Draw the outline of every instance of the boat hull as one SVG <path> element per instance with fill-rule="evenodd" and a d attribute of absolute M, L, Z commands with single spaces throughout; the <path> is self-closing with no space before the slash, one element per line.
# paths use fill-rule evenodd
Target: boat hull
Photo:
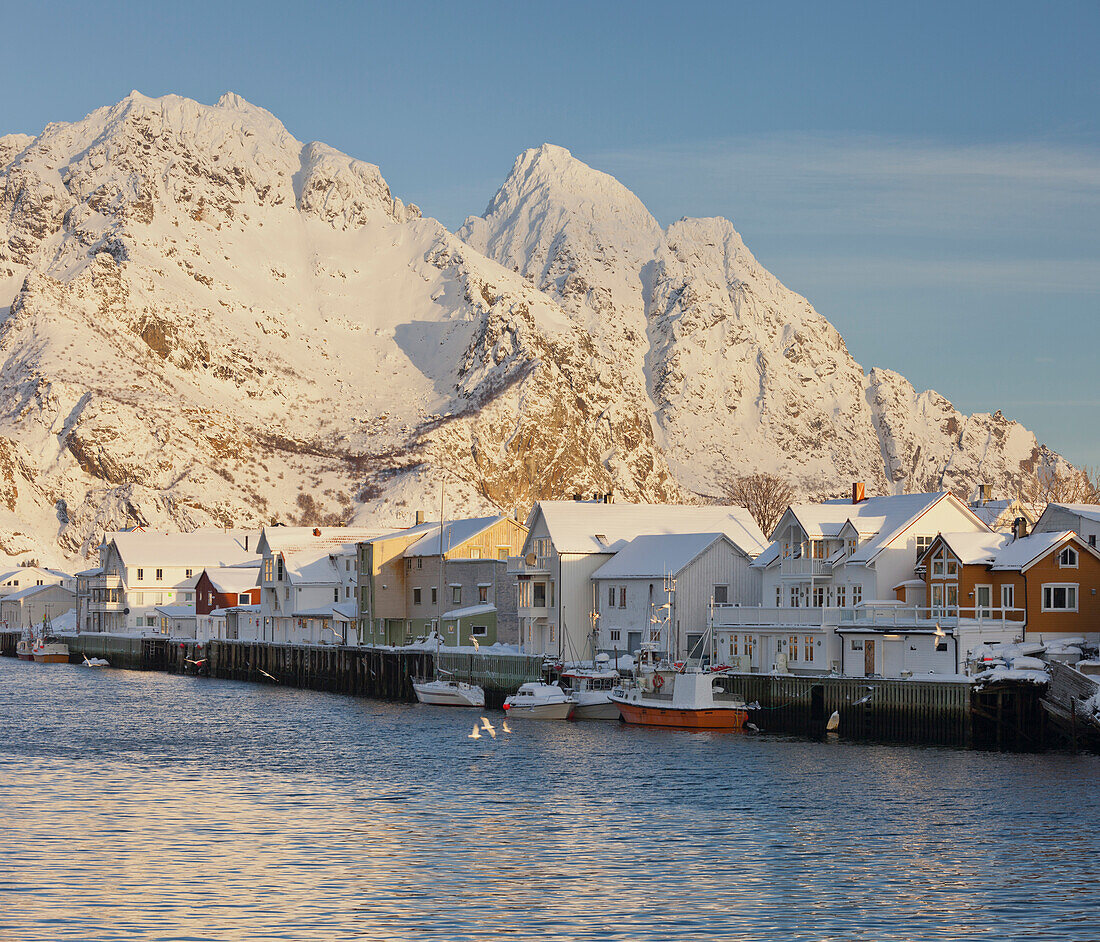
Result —
<path fill-rule="evenodd" d="M 471 685 L 438 685 L 430 681 L 429 683 L 413 683 L 414 691 L 419 702 L 429 705 L 464 707 L 484 707 L 484 691 L 479 687 Z"/>
<path fill-rule="evenodd" d="M 31 653 L 18 652 L 18 658 L 21 660 L 30 661 L 34 661 L 34 655 Z"/>
<path fill-rule="evenodd" d="M 686 729 L 708 729 L 731 730 L 744 728 L 748 721 L 748 710 L 738 708 L 714 708 L 688 709 L 667 707 L 621 701 L 614 701 L 624 721 L 631 724 Z"/>
<path fill-rule="evenodd" d="M 540 720 L 564 720 L 569 718 L 575 708 L 575 704 L 568 702 L 558 702 L 527 705 L 507 705 L 506 713 L 509 718 Z"/>
<path fill-rule="evenodd" d="M 33 658 L 36 663 L 69 663 L 69 657 L 67 653 L 45 652 L 47 653 L 36 653 Z"/>
<path fill-rule="evenodd" d="M 605 699 L 605 700 L 588 703 L 578 702 L 574 710 L 573 719 L 578 720 L 601 720 L 614 721 L 620 719 L 620 711 L 617 704 Z"/>

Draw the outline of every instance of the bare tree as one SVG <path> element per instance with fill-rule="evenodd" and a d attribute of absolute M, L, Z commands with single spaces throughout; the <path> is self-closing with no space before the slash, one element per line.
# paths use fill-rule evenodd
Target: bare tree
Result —
<path fill-rule="evenodd" d="M 1072 469 L 1062 472 L 1047 468 L 1041 468 L 1023 485 L 1021 496 L 1024 500 L 1036 505 L 1044 505 L 1051 502 L 1060 503 L 1100 503 L 1100 469 L 1085 467 L 1080 469 Z"/>
<path fill-rule="evenodd" d="M 795 500 L 795 492 L 789 484 L 775 475 L 763 471 L 734 478 L 721 486 L 720 502 L 742 506 L 748 510 L 765 535 L 769 536 L 787 508 Z"/>

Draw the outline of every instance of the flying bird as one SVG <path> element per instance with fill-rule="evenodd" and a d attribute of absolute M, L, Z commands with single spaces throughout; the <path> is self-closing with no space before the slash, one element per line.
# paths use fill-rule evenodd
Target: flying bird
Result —
<path fill-rule="evenodd" d="M 502 730 L 507 733 L 509 733 L 512 731 L 505 719 L 502 723 Z"/>
<path fill-rule="evenodd" d="M 486 717 L 482 716 L 481 719 L 481 728 L 488 732 L 492 738 L 496 739 L 496 730 Z"/>
<path fill-rule="evenodd" d="M 278 683 L 277 679 L 262 669 L 257 668 L 257 670 L 260 674 L 276 683 Z"/>
<path fill-rule="evenodd" d="M 478 739 L 482 738 L 479 726 L 475 723 L 472 733 L 467 737 L 473 739 Z"/>
<path fill-rule="evenodd" d="M 200 666 L 206 663 L 207 659 L 203 658 L 203 659 L 196 660 L 185 658 L 185 662 L 196 666 Z"/>

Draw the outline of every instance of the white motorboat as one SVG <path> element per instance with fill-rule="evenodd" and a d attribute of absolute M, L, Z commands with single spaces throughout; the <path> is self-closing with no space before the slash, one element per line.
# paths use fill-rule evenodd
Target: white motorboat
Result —
<path fill-rule="evenodd" d="M 576 702 L 573 718 L 577 720 L 618 720 L 620 716 L 619 706 L 611 702 L 610 693 L 620 683 L 620 676 L 617 671 L 604 669 L 573 669 L 561 675 L 561 680 L 565 687 Z"/>
<path fill-rule="evenodd" d="M 480 686 L 448 679 L 439 678 L 431 681 L 414 681 L 413 686 L 418 701 L 424 704 L 465 707 L 483 707 L 485 702 L 484 690 Z"/>
<path fill-rule="evenodd" d="M 51 635 L 43 635 L 33 645 L 32 652 L 34 661 L 38 663 L 69 663 L 69 650 L 66 643 Z"/>
<path fill-rule="evenodd" d="M 509 718 L 521 718 L 551 720 L 569 719 L 575 709 L 576 701 L 557 684 L 551 685 L 534 682 L 522 684 L 516 694 L 505 699 L 504 708 Z"/>
<path fill-rule="evenodd" d="M 619 708 L 623 720 L 629 724 L 696 729 L 742 729 L 747 725 L 749 708 L 740 697 L 728 695 L 715 682 L 716 676 L 710 672 L 691 667 L 684 669 L 659 669 L 640 678 L 640 682 L 630 687 L 621 687 L 612 693 L 611 699 Z"/>

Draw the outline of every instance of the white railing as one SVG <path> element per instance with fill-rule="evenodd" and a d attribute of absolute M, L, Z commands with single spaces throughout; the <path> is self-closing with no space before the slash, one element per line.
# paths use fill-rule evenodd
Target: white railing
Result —
<path fill-rule="evenodd" d="M 824 625 L 837 623 L 836 610 L 829 610 L 818 607 L 780 607 L 740 606 L 716 604 L 713 610 L 713 625 L 717 627 L 738 626 L 809 626 L 820 627 Z M 827 620 L 826 613 L 831 611 L 834 616 L 831 621 Z"/>
<path fill-rule="evenodd" d="M 826 559 L 802 557 L 787 557 L 781 561 L 780 575 L 792 575 L 805 576 L 826 575 L 831 573 L 831 568 Z"/>
<path fill-rule="evenodd" d="M 958 607 L 954 606 L 910 607 L 867 604 L 854 609 L 839 609 L 841 626 L 894 627 L 898 626 L 935 627 L 953 627 L 961 624 L 974 625 L 1002 625 L 1008 623 L 1022 625 L 1026 618 L 1025 610 L 1018 608 L 1000 608 L 989 606 Z"/>
<path fill-rule="evenodd" d="M 527 564 L 526 557 L 520 556 L 510 556 L 507 560 L 507 572 L 510 574 L 546 574 L 550 572 L 550 557 L 536 557 L 534 564 Z"/>

